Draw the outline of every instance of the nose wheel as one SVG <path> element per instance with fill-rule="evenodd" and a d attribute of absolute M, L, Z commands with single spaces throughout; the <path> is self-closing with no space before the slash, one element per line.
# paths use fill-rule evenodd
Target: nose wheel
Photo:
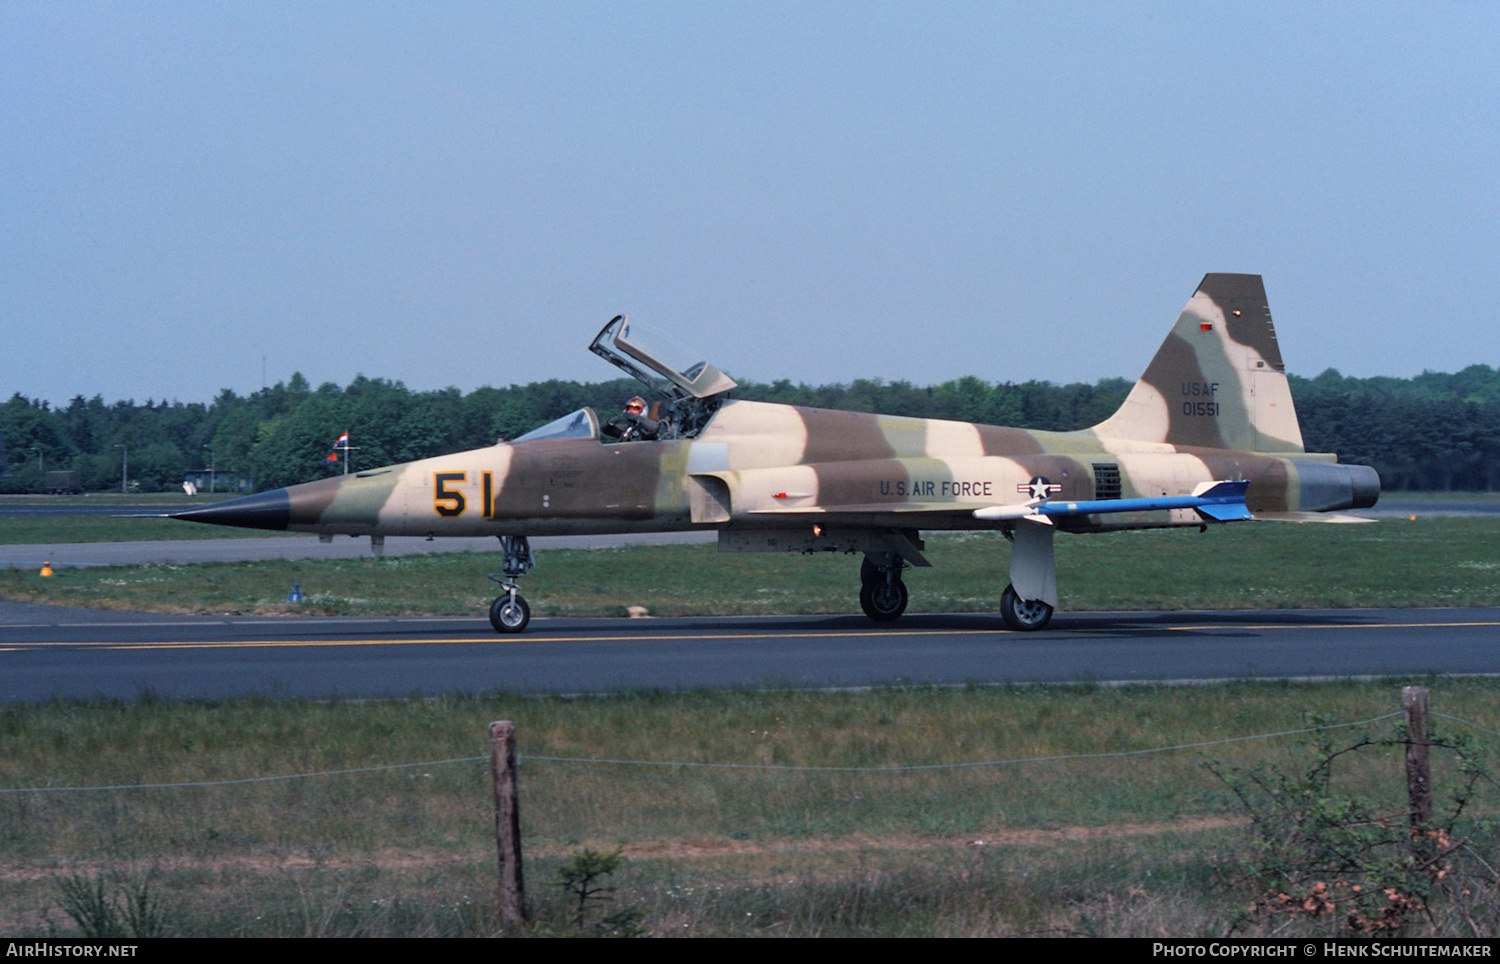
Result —
<path fill-rule="evenodd" d="M 520 594 L 508 594 L 497 597 L 490 607 L 490 620 L 495 630 L 501 633 L 518 633 L 523 631 L 529 622 L 530 616 L 529 606 Z"/>
<path fill-rule="evenodd" d="M 503 591 L 492 603 L 489 614 L 492 626 L 498 632 L 504 634 L 523 632 L 528 625 L 530 617 L 529 605 L 518 591 L 518 580 L 536 563 L 525 536 L 499 536 L 504 555 L 503 570 L 501 574 L 489 573 L 488 578 L 499 585 Z"/>

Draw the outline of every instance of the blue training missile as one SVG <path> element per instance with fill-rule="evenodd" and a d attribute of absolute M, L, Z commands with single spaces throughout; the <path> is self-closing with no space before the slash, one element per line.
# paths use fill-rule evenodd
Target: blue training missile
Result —
<path fill-rule="evenodd" d="M 973 513 L 975 518 L 985 521 L 1005 521 L 1025 519 L 1050 524 L 1051 517 L 1191 508 L 1210 521 L 1223 522 L 1249 520 L 1253 517 L 1244 500 L 1249 480 L 1203 482 L 1192 495 L 1124 499 L 1051 502 L 1037 499 L 1025 504 L 981 508 Z"/>

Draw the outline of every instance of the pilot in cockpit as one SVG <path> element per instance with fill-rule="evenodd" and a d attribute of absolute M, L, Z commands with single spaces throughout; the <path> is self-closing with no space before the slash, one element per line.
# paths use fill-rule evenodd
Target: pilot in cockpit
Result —
<path fill-rule="evenodd" d="M 624 441 L 657 439 L 661 430 L 661 422 L 646 416 L 646 401 L 639 395 L 628 400 L 622 413 L 604 424 L 601 429 L 604 434 Z"/>

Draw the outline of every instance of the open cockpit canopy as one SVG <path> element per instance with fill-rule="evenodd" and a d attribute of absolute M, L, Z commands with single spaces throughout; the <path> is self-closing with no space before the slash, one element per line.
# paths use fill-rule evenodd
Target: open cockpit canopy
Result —
<path fill-rule="evenodd" d="M 603 328 L 590 345 L 591 350 L 644 383 L 659 395 L 671 400 L 706 399 L 726 393 L 736 387 L 736 383 L 710 363 L 701 361 L 680 367 L 665 360 L 672 353 L 665 337 L 659 333 L 648 332 L 638 325 L 633 325 L 625 315 L 618 315 Z"/>
<path fill-rule="evenodd" d="M 723 397 L 738 384 L 705 360 L 679 366 L 664 359 L 689 357 L 680 347 L 674 350 L 672 340 L 658 332 L 648 332 L 619 314 L 603 328 L 590 345 L 591 350 L 640 381 L 664 401 L 652 408 L 652 418 L 660 421 L 657 439 L 692 438 L 698 434 L 717 410 Z"/>

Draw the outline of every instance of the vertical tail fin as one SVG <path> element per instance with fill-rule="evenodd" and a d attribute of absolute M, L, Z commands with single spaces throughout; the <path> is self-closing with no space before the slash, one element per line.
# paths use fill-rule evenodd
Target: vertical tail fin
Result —
<path fill-rule="evenodd" d="M 1115 414 L 1092 429 L 1098 436 L 1190 446 L 1260 452 L 1303 452 L 1303 441 L 1260 275 L 1207 273 L 1138 383 Z"/>

